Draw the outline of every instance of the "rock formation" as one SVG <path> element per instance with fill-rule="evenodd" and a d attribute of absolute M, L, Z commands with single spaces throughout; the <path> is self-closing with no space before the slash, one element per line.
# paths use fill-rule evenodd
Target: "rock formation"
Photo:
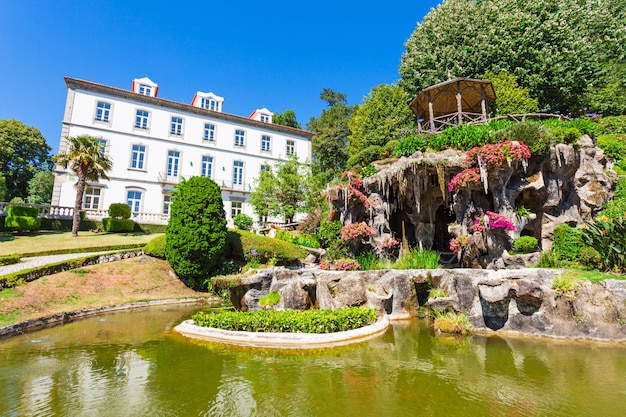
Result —
<path fill-rule="evenodd" d="M 566 223 L 574 226 L 591 219 L 612 196 L 612 186 L 616 177 L 612 169 L 612 164 L 589 136 L 585 135 L 574 145 L 559 144 L 553 147 L 544 155 L 533 156 L 529 159 L 514 161 L 507 166 L 480 167 L 482 183 L 471 184 L 453 193 L 448 191 L 447 184 L 457 174 L 468 167 L 464 152 L 449 150 L 437 153 L 416 153 L 410 157 L 376 162 L 377 174 L 362 180 L 362 192 L 367 198 L 366 205 L 361 198 L 353 198 L 351 187 L 339 187 L 329 190 L 331 204 L 344 223 L 365 222 L 375 229 L 369 243 L 376 249 L 384 239 L 393 236 L 412 245 L 449 253 L 450 238 L 466 235 L 471 242 L 462 253 L 461 266 L 475 268 L 503 268 L 507 266 L 502 258 L 506 250 L 510 250 L 512 240 L 524 234 L 537 238 L 543 251 L 550 248 L 553 229 L 560 224 Z M 516 231 L 497 230 L 474 233 L 472 228 L 474 220 L 488 211 L 499 213 L 517 224 Z M 532 213 L 528 218 L 516 217 L 515 208 L 523 206 Z"/>
<path fill-rule="evenodd" d="M 252 276 L 235 281 L 213 278 L 213 286 L 229 288 L 233 305 L 240 310 L 261 310 L 259 299 L 273 290 L 280 294 L 280 303 L 269 308 L 303 310 L 314 307 L 331 309 L 352 306 L 366 306 L 374 308 L 381 314 L 388 314 L 391 319 L 417 318 L 419 307 L 430 307 L 441 311 L 450 310 L 465 313 L 476 330 L 491 333 L 511 332 L 548 337 L 590 339 L 608 341 L 626 341 L 626 281 L 609 280 L 599 283 L 584 282 L 574 291 L 562 294 L 552 288 L 554 279 L 563 271 L 540 269 L 494 270 L 448 269 L 428 270 L 384 270 L 341 272 L 313 269 L 288 270 L 280 267 L 261 271 Z M 428 298 L 431 288 L 444 289 L 446 297 Z"/>

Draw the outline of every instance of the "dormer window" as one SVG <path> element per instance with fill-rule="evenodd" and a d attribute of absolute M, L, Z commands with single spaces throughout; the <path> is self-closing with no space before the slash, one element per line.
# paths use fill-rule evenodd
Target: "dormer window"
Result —
<path fill-rule="evenodd" d="M 269 123 L 270 121 L 270 116 L 267 114 L 261 114 L 260 117 L 260 121 L 262 122 Z"/>
<path fill-rule="evenodd" d="M 139 94 L 151 96 L 152 94 L 152 88 L 149 86 L 144 84 L 140 84 L 139 87 Z"/>
<path fill-rule="evenodd" d="M 201 107 L 208 110 L 217 111 L 218 109 L 218 104 L 216 100 L 209 98 L 202 98 L 201 101 Z"/>
<path fill-rule="evenodd" d="M 158 89 L 158 85 L 151 80 L 147 77 L 142 78 L 134 79 L 132 83 L 132 91 L 137 94 L 153 97 L 157 96 Z"/>
<path fill-rule="evenodd" d="M 261 108 L 263 109 L 255 109 L 249 117 L 249 119 L 259 121 L 265 123 L 272 123 L 272 118 L 274 113 L 273 113 L 266 108 Z"/>
<path fill-rule="evenodd" d="M 195 95 L 192 101 L 192 106 L 212 111 L 221 112 L 224 100 L 224 98 L 216 95 L 210 92 L 207 93 L 198 91 Z"/>

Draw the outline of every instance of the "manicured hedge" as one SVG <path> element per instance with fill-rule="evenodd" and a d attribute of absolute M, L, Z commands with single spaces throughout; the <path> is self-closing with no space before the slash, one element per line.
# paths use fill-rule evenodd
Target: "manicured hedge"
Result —
<path fill-rule="evenodd" d="M 166 235 L 162 235 L 153 239 L 146 244 L 144 248 L 144 253 L 150 256 L 162 259 L 166 259 L 165 253 Z"/>
<path fill-rule="evenodd" d="M 39 230 L 41 223 L 41 219 L 37 217 L 18 216 L 12 215 L 5 218 L 4 224 L 5 228 L 9 230 L 26 231 Z"/>
<path fill-rule="evenodd" d="M 291 310 L 265 310 L 254 312 L 222 312 L 218 313 L 206 312 L 199 312 L 192 317 L 196 325 L 206 327 L 235 331 L 261 332 L 308 333 L 318 334 L 352 330 L 376 323 L 377 314 L 373 308 L 359 307 L 352 307 L 338 310 L 308 310 L 300 312 Z"/>
<path fill-rule="evenodd" d="M 39 209 L 37 207 L 27 206 L 21 206 L 9 205 L 7 209 L 7 216 L 15 216 L 34 217 L 38 217 L 39 213 Z"/>
<path fill-rule="evenodd" d="M 296 265 L 307 256 L 307 252 L 298 246 L 275 238 L 269 238 L 264 236 L 241 230 L 237 230 L 229 229 L 227 236 L 225 258 L 231 260 L 244 262 L 254 248 L 258 261 L 263 264 L 267 263 L 270 258 L 276 258 L 277 265 Z"/>
<path fill-rule="evenodd" d="M 104 218 L 103 218 L 102 220 L 103 226 L 105 231 L 110 232 L 132 232 L 134 229 L 134 221 L 131 219 Z"/>
<path fill-rule="evenodd" d="M 111 218 L 120 219 L 129 219 L 131 215 L 131 209 L 129 205 L 122 203 L 114 203 L 109 205 L 108 213 Z"/>

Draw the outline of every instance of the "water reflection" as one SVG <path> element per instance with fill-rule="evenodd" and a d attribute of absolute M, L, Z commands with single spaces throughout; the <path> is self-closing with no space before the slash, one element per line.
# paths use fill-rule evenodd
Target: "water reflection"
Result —
<path fill-rule="evenodd" d="M 77 322 L 0 342 L 0 416 L 42 415 L 85 416 L 371 416 L 401 415 L 448 416 L 626 416 L 626 347 L 597 344 L 475 336 L 471 338 L 434 337 L 431 327 L 424 321 L 397 323 L 381 337 L 349 347 L 313 351 L 279 351 L 231 347 L 183 338 L 170 329 L 194 312 L 197 307 L 180 307 L 110 315 Z"/>

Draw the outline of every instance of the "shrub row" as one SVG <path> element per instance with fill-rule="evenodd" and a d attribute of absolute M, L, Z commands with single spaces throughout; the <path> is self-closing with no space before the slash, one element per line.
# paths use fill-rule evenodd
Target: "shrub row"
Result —
<path fill-rule="evenodd" d="M 266 310 L 254 312 L 224 312 L 220 313 L 202 312 L 196 314 L 192 317 L 195 323 L 200 326 L 235 331 L 297 333 L 313 333 L 318 334 L 352 330 L 375 323 L 377 315 L 373 308 L 357 307 L 335 310 L 308 310 L 300 312 L 291 310 Z"/>
<path fill-rule="evenodd" d="M 102 222 L 104 230 L 108 232 L 118 232 L 116 233 L 125 232 L 131 232 L 134 230 L 135 222 L 131 219 L 106 218 L 102 218 Z"/>
<path fill-rule="evenodd" d="M 0 265 L 9 265 L 18 263 L 21 258 L 21 255 L 15 254 L 16 255 L 12 255 L 0 256 Z"/>
<path fill-rule="evenodd" d="M 20 256 L 30 256 L 28 257 L 45 256 L 63 254 L 79 253 L 98 252 L 103 252 L 125 250 L 129 250 L 142 249 L 145 244 L 139 244 L 136 243 L 132 244 L 124 244 L 104 246 L 92 247 L 86 247 L 63 249 L 49 250 L 34 252 L 30 252 L 23 254 L 18 255 Z"/>

